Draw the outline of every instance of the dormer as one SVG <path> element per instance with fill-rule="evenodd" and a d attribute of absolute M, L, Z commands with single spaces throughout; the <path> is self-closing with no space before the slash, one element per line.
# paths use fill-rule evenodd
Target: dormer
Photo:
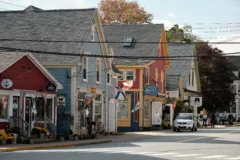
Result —
<path fill-rule="evenodd" d="M 123 43 L 123 47 L 131 47 L 134 39 L 132 36 L 127 36 L 125 37 L 124 38 Z"/>

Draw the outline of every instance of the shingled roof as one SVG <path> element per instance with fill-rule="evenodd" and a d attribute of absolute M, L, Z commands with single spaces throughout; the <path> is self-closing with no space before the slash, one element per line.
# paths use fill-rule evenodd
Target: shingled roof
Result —
<path fill-rule="evenodd" d="M 66 40 L 67 41 L 82 41 L 86 40 L 88 34 L 91 27 L 96 10 L 93 8 L 89 9 L 67 10 L 42 10 L 38 8 L 30 5 L 27 9 L 20 11 L 6 11 L 0 12 L 0 31 L 1 39 L 36 40 L 62 41 Z M 22 49 L 29 50 L 34 50 L 45 52 L 75 53 L 80 53 L 82 49 L 83 43 L 49 42 L 40 42 L 18 41 L 5 41 L 0 43 L 0 47 L 5 47 Z M 56 63 L 72 62 L 77 63 L 78 61 L 77 57 L 72 57 L 66 58 L 66 56 L 52 56 L 46 57 L 43 55 L 39 55 L 35 54 L 41 61 L 46 60 L 46 63 L 51 63 L 53 57 Z"/>
<path fill-rule="evenodd" d="M 187 88 L 187 84 L 190 71 L 191 63 L 194 58 L 192 57 L 187 57 L 189 58 L 183 57 L 179 60 L 180 59 L 176 60 L 170 59 L 170 66 L 167 70 L 167 76 L 172 75 L 181 75 L 182 80 L 183 84 L 183 88 Z M 195 45 L 193 44 L 168 44 L 168 54 L 170 57 L 173 56 L 192 56 L 194 55 Z"/>
<path fill-rule="evenodd" d="M 103 28 L 105 36 L 107 42 L 121 42 L 119 43 L 109 43 L 109 45 L 113 48 L 115 56 L 147 56 L 145 57 L 152 56 L 156 56 L 156 55 L 159 45 L 158 43 L 150 43 L 153 42 L 159 42 L 162 31 L 162 30 L 164 26 L 163 24 L 136 24 L 132 25 L 124 24 L 118 24 L 114 25 L 103 25 Z M 129 58 L 128 60 L 124 59 L 115 59 L 114 62 L 117 65 L 144 65 L 149 63 L 153 61 L 152 60 L 140 59 L 130 60 Z M 127 37 L 130 36 L 134 38 L 133 45 L 130 47 L 123 47 L 123 43 L 124 37 Z M 146 43 L 136 43 L 138 42 L 148 42 Z"/>
<path fill-rule="evenodd" d="M 179 89 L 179 87 L 180 75 L 167 75 L 166 78 L 166 90 L 169 91 L 175 91 Z"/>

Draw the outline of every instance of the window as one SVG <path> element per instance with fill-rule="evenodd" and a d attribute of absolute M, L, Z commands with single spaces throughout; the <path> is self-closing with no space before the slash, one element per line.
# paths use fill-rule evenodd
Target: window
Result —
<path fill-rule="evenodd" d="M 91 41 L 95 41 L 94 40 L 95 36 L 94 38 L 95 29 L 95 25 L 92 25 L 91 28 Z"/>
<path fill-rule="evenodd" d="M 194 70 L 192 68 L 192 86 L 194 86 Z"/>
<path fill-rule="evenodd" d="M 145 83 L 149 83 L 149 68 L 146 68 Z"/>
<path fill-rule="evenodd" d="M 50 120 L 54 120 L 52 119 L 53 117 L 52 118 L 52 113 L 53 105 L 52 107 L 53 103 L 53 99 L 47 99 L 46 112 L 47 110 L 47 116 Z"/>
<path fill-rule="evenodd" d="M 101 62 L 99 58 L 97 58 L 96 61 L 96 82 L 99 83 L 100 83 L 100 71 L 101 67 L 100 69 L 101 63 Z"/>
<path fill-rule="evenodd" d="M 191 83 L 191 74 L 189 74 L 189 87 Z"/>
<path fill-rule="evenodd" d="M 87 57 L 83 57 L 83 80 L 86 81 L 87 81 L 87 70 L 88 66 Z"/>
<path fill-rule="evenodd" d="M 0 118 L 7 119 L 8 117 L 8 96 L 0 96 Z"/>
<path fill-rule="evenodd" d="M 127 70 L 126 73 L 126 80 L 134 80 L 134 71 L 130 70 Z"/>
<path fill-rule="evenodd" d="M 124 78 L 124 71 L 121 71 L 120 69 L 120 71 L 122 75 L 118 76 L 118 80 L 123 80 Z"/>
<path fill-rule="evenodd" d="M 111 75 L 108 71 L 107 76 L 107 84 L 111 84 Z"/>
<path fill-rule="evenodd" d="M 131 47 L 132 45 L 133 37 L 125 37 L 124 40 L 123 46 L 126 47 Z"/>

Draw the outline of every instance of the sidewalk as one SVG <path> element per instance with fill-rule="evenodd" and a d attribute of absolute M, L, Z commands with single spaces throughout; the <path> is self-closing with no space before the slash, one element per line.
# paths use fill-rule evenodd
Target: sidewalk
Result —
<path fill-rule="evenodd" d="M 72 147 L 89 145 L 96 144 L 100 144 L 114 142 L 118 142 L 131 140 L 135 140 L 147 137 L 150 137 L 150 135 L 139 135 L 132 133 L 134 134 L 129 133 L 129 134 L 120 135 L 116 135 L 102 136 L 97 139 L 93 139 L 74 141 L 55 142 L 36 144 L 16 144 L 0 145 L 0 152 L 10 152 L 24 150 L 31 150 L 50 149 L 59 148 Z"/>

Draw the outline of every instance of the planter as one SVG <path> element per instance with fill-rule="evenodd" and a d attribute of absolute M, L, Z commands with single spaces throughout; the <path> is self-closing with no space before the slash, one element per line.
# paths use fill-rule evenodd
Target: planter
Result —
<path fill-rule="evenodd" d="M 64 141 L 64 137 L 60 137 L 60 141 L 63 142 Z"/>
<path fill-rule="evenodd" d="M 78 140 L 78 136 L 74 136 L 74 140 L 77 141 Z"/>
<path fill-rule="evenodd" d="M 2 145 L 6 145 L 7 144 L 7 140 L 1 140 L 0 143 Z"/>

